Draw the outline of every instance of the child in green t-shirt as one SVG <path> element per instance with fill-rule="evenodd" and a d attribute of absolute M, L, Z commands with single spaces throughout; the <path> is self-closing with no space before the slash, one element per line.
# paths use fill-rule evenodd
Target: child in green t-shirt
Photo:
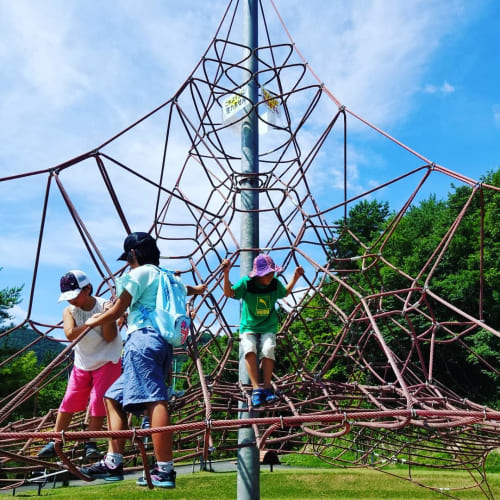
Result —
<path fill-rule="evenodd" d="M 233 287 L 229 280 L 230 261 L 226 259 L 222 261 L 221 265 L 224 275 L 224 293 L 226 297 L 242 300 L 240 331 L 240 338 L 245 358 L 247 371 L 253 388 L 252 395 L 252 405 L 256 407 L 264 403 L 274 402 L 277 398 L 271 386 L 271 380 L 275 361 L 274 351 L 276 344 L 276 336 L 279 326 L 275 305 L 277 300 L 290 294 L 299 278 L 305 273 L 301 266 L 296 267 L 292 280 L 285 286 L 274 274 L 281 272 L 281 268 L 275 264 L 270 256 L 266 254 L 260 254 L 254 259 L 252 272 L 247 276 L 242 277 Z M 260 356 L 262 360 L 263 382 L 264 389 L 259 387 L 259 374 L 257 358 L 257 342 L 260 338 Z"/>

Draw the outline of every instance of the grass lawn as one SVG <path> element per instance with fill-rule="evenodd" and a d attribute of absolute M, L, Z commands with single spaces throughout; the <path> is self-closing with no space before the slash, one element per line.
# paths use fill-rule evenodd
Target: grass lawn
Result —
<path fill-rule="evenodd" d="M 446 498 L 445 496 L 412 483 L 377 471 L 360 469 L 278 469 L 273 472 L 261 469 L 261 499 L 298 499 L 302 500 L 331 499 L 392 499 L 413 500 Z M 69 487 L 53 489 L 47 487 L 42 490 L 42 497 L 81 499 L 107 499 L 144 499 L 151 498 L 224 500 L 236 498 L 236 472 L 211 473 L 207 472 L 198 472 L 194 474 L 182 474 L 177 477 L 177 486 L 176 490 L 147 489 L 135 485 L 135 481 L 127 480 L 117 483 L 80 487 Z M 462 487 L 471 484 L 470 476 L 465 472 L 422 470 L 412 472 L 413 477 L 425 484 L 440 487 Z M 500 473 L 496 472 L 488 474 L 488 480 L 494 496 L 500 499 Z M 473 499 L 485 498 L 478 488 L 451 493 L 458 498 Z M 37 491 L 15 493 L 17 497 L 37 496 Z M 403 471 L 396 471 L 403 475 Z"/>

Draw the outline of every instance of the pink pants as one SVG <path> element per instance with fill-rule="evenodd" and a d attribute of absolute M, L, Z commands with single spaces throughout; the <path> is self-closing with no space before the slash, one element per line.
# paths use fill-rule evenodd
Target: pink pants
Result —
<path fill-rule="evenodd" d="M 64 397 L 59 408 L 59 412 L 72 413 L 83 411 L 89 406 L 89 412 L 91 416 L 100 417 L 106 416 L 106 413 L 103 399 L 106 391 L 110 386 L 121 374 L 121 360 L 116 363 L 109 362 L 95 370 L 88 371 L 73 367 Z"/>

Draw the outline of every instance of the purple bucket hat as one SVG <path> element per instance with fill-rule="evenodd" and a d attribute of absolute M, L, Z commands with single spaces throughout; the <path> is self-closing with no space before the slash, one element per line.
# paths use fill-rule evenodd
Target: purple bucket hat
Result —
<path fill-rule="evenodd" d="M 283 270 L 280 266 L 276 266 L 274 262 L 270 256 L 266 254 L 260 254 L 254 259 L 252 272 L 248 276 L 252 278 L 255 277 L 261 277 L 266 275 L 272 272 L 279 273 Z"/>

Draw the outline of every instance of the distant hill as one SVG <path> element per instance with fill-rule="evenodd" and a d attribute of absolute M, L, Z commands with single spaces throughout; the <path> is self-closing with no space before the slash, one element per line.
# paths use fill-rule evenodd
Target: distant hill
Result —
<path fill-rule="evenodd" d="M 0 358 L 5 358 L 6 350 L 8 350 L 9 354 L 15 352 L 34 341 L 40 335 L 28 328 L 21 328 L 2 338 L 0 338 Z M 52 359 L 60 353 L 67 345 L 66 343 L 62 343 L 45 339 L 43 339 L 29 349 L 30 351 L 34 351 L 39 363 Z"/>

